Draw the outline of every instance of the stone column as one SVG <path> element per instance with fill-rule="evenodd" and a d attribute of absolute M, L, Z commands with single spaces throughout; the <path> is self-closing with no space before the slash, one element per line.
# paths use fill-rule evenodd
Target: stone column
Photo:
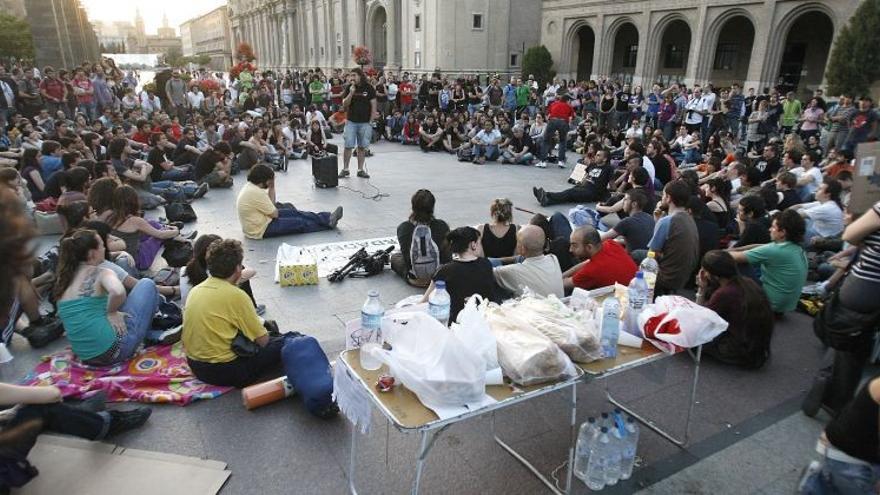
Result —
<path fill-rule="evenodd" d="M 604 47 L 607 42 L 606 38 L 603 35 L 605 27 L 605 21 L 604 14 L 599 14 L 596 19 L 594 34 L 594 44 L 593 59 L 590 78 L 593 80 L 598 80 L 603 73 L 601 67 L 601 59 Z M 575 74 L 577 70 L 576 65 L 574 68 Z"/>
<path fill-rule="evenodd" d="M 756 18 L 755 32 L 750 60 L 746 80 L 743 85 L 744 92 L 749 87 L 754 87 L 759 95 L 764 87 L 773 87 L 776 82 L 776 77 L 779 67 L 774 61 L 773 52 L 775 47 L 771 46 L 773 26 L 772 7 L 768 6 L 764 10 L 768 13 L 762 18 Z"/>
<path fill-rule="evenodd" d="M 386 41 L 385 39 L 387 53 L 386 58 L 386 66 L 391 70 L 396 72 L 399 67 L 397 52 L 397 31 L 399 27 L 398 19 L 399 11 L 395 0 L 391 0 L 387 3 L 386 12 Z"/>
<path fill-rule="evenodd" d="M 289 19 L 288 14 L 286 11 L 281 14 L 280 23 L 281 27 L 280 34 L 282 38 L 281 42 L 282 58 L 282 64 L 286 70 L 290 67 L 289 58 Z"/>
<path fill-rule="evenodd" d="M 356 29 L 355 33 L 356 45 L 365 45 L 366 14 L 364 0 L 356 0 L 355 13 L 356 11 Z"/>
<path fill-rule="evenodd" d="M 705 84 L 707 78 L 712 65 L 712 61 L 707 59 L 711 57 L 706 57 L 702 50 L 714 50 L 714 47 L 709 47 L 705 46 L 704 41 L 706 26 L 707 8 L 705 3 L 701 3 L 699 7 L 698 19 L 696 27 L 691 37 L 691 46 L 692 50 L 689 54 L 688 63 L 686 71 L 684 83 L 689 87 L 698 83 Z"/>

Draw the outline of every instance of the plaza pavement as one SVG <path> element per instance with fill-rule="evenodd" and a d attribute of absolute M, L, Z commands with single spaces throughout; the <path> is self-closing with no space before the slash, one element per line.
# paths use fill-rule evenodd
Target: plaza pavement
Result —
<path fill-rule="evenodd" d="M 240 173 L 232 190 L 215 190 L 194 204 L 200 219 L 187 228 L 243 240 L 246 264 L 259 270 L 252 287 L 258 301 L 268 306 L 267 317 L 277 320 L 282 331 L 297 330 L 318 337 L 332 361 L 344 345 L 342 323 L 357 316 L 368 289 L 377 288 L 386 306 L 417 292 L 388 272 L 369 279 L 351 279 L 332 285 L 322 279 L 317 287 L 281 288 L 273 283 L 271 274 L 277 247 L 282 241 L 299 245 L 390 236 L 409 213 L 410 195 L 419 188 L 429 188 L 437 198 L 436 215 L 454 227 L 488 221 L 490 200 L 506 196 L 517 206 L 550 214 L 553 210 L 539 207 L 530 192 L 533 184 L 552 190 L 563 187 L 570 170 L 460 163 L 447 154 L 422 154 L 418 148 L 382 143 L 373 146 L 375 156 L 367 160 L 373 186 L 390 195 L 376 202 L 344 188 L 322 190 L 313 188 L 308 161 L 291 161 L 288 172 L 277 175 L 278 201 L 290 201 L 302 210 L 329 211 L 341 204 L 346 209 L 338 230 L 259 241 L 244 239 L 237 222 L 235 196 L 246 179 Z M 823 352 L 812 333 L 810 318 L 792 313 L 776 326 L 770 362 L 760 371 L 742 371 L 704 360 L 688 449 L 679 449 L 643 427 L 639 444 L 640 463 L 632 479 L 604 491 L 608 493 L 726 493 L 790 493 L 797 477 L 794 472 L 807 462 L 820 423 L 803 418 L 796 410 Z M 184 407 L 157 405 L 146 427 L 113 440 L 123 446 L 226 461 L 233 473 L 222 494 L 340 494 L 347 491 L 350 426 L 343 418 L 324 422 L 309 416 L 295 398 L 248 413 L 237 390 L 222 397 Z M 452 427 L 440 437 L 430 455 L 422 483 L 423 493 L 488 494 L 535 494 L 548 492 L 535 478 L 492 441 L 488 418 L 477 418 Z M 677 356 L 579 388 L 579 422 L 608 408 L 604 388 L 676 432 L 682 432 L 692 366 L 689 358 Z M 498 432 L 547 474 L 567 459 L 567 393 L 555 393 L 503 411 L 497 417 Z M 419 438 L 397 432 L 374 413 L 372 434 L 360 441 L 357 482 L 361 494 L 400 494 L 409 492 Z M 0 378 L 6 381 L 20 380 L 44 354 L 64 347 L 63 340 L 40 352 L 30 350 L 23 338 L 16 336 L 13 348 L 16 360 L 0 368 Z M 353 178 L 340 182 L 369 196 L 376 192 L 364 179 Z M 516 211 L 515 223 L 526 223 L 531 215 Z M 576 493 L 588 493 L 587 487 L 576 481 Z"/>

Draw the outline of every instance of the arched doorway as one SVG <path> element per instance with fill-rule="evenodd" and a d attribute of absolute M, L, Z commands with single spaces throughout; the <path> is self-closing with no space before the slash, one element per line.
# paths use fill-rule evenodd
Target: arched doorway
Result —
<path fill-rule="evenodd" d="M 627 82 L 631 82 L 638 58 L 639 42 L 639 36 L 638 31 L 634 24 L 626 22 L 617 29 L 614 39 L 611 68 L 611 78 Z"/>
<path fill-rule="evenodd" d="M 368 41 L 368 47 L 371 51 L 373 56 L 373 64 L 378 67 L 383 67 L 387 62 L 387 14 L 385 8 L 380 6 L 373 11 L 369 25 L 369 29 L 370 37 Z"/>
<path fill-rule="evenodd" d="M 582 81 L 590 79 L 593 68 L 593 59 L 595 44 L 595 35 L 593 29 L 586 25 L 579 28 L 575 35 L 572 49 L 572 53 L 576 61 L 576 76 L 577 80 Z"/>
<path fill-rule="evenodd" d="M 714 53 L 710 75 L 710 79 L 716 87 L 727 87 L 735 83 L 742 85 L 747 77 L 755 34 L 755 30 L 751 20 L 744 16 L 739 15 L 726 20 L 719 34 Z"/>
<path fill-rule="evenodd" d="M 663 31 L 659 48 L 656 79 L 663 87 L 668 86 L 673 82 L 679 82 L 684 80 L 688 64 L 689 51 L 691 42 L 691 31 L 688 23 L 681 19 L 676 19 L 667 24 Z"/>
<path fill-rule="evenodd" d="M 793 91 L 804 93 L 810 93 L 822 83 L 832 41 L 833 35 L 833 23 L 826 13 L 817 11 L 812 11 L 800 15 L 791 26 L 786 37 L 783 47 L 782 57 L 777 75 L 777 87 L 784 92 Z"/>

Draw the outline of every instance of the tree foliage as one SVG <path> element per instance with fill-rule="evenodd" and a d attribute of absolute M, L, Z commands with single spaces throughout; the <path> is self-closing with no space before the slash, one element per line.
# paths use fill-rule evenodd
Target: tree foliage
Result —
<path fill-rule="evenodd" d="M 34 48 L 30 25 L 26 21 L 5 13 L 0 13 L 0 57 L 8 57 L 32 59 L 34 56 Z"/>
<path fill-rule="evenodd" d="M 529 48 L 524 55 L 522 62 L 522 74 L 524 78 L 532 74 L 541 86 L 546 85 L 556 74 L 553 68 L 553 61 L 552 56 L 547 48 L 543 44 Z"/>
<path fill-rule="evenodd" d="M 855 96 L 868 94 L 873 83 L 880 79 L 880 8 L 880 0 L 864 0 L 857 9 L 847 25 L 843 28 L 837 37 L 826 70 L 830 94 L 835 95 L 845 93 Z"/>

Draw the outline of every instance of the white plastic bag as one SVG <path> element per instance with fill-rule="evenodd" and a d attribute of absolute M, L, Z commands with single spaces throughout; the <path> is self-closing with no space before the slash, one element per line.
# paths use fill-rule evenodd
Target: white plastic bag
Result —
<path fill-rule="evenodd" d="M 373 350 L 373 355 L 389 366 L 391 374 L 406 387 L 416 394 L 424 405 L 430 408 L 458 407 L 468 404 L 481 403 L 485 394 L 485 364 L 483 359 L 460 340 L 448 328 L 426 313 L 414 312 L 404 312 L 385 318 L 383 322 L 383 330 L 387 324 L 393 336 L 392 351 L 377 349 Z"/>
<path fill-rule="evenodd" d="M 727 329 L 728 323 L 715 312 L 681 296 L 661 296 L 656 299 L 654 303 L 646 306 L 639 315 L 639 325 L 646 339 L 663 351 L 669 353 L 677 352 L 685 348 L 692 348 L 710 342 Z"/>
<path fill-rule="evenodd" d="M 506 301 L 502 306 L 548 338 L 557 345 L 575 362 L 587 363 L 602 358 L 599 329 L 595 322 L 593 309 L 596 303 L 585 302 L 581 310 L 574 311 L 553 295 L 547 297 L 532 295 L 527 295 L 518 299 Z"/>
<path fill-rule="evenodd" d="M 486 379 L 486 385 L 497 385 L 502 383 L 502 374 L 498 360 L 497 349 L 497 343 L 489 325 L 480 308 L 485 308 L 487 304 L 480 295 L 475 294 L 468 299 L 463 309 L 458 313 L 457 322 L 452 323 L 450 327 L 454 335 L 470 349 L 480 356 L 485 363 Z"/>
<path fill-rule="evenodd" d="M 576 369 L 567 355 L 548 338 L 507 308 L 491 304 L 484 313 L 497 342 L 498 359 L 504 374 L 514 382 L 523 385 L 529 385 L 554 381 L 570 378 L 576 375 Z"/>

